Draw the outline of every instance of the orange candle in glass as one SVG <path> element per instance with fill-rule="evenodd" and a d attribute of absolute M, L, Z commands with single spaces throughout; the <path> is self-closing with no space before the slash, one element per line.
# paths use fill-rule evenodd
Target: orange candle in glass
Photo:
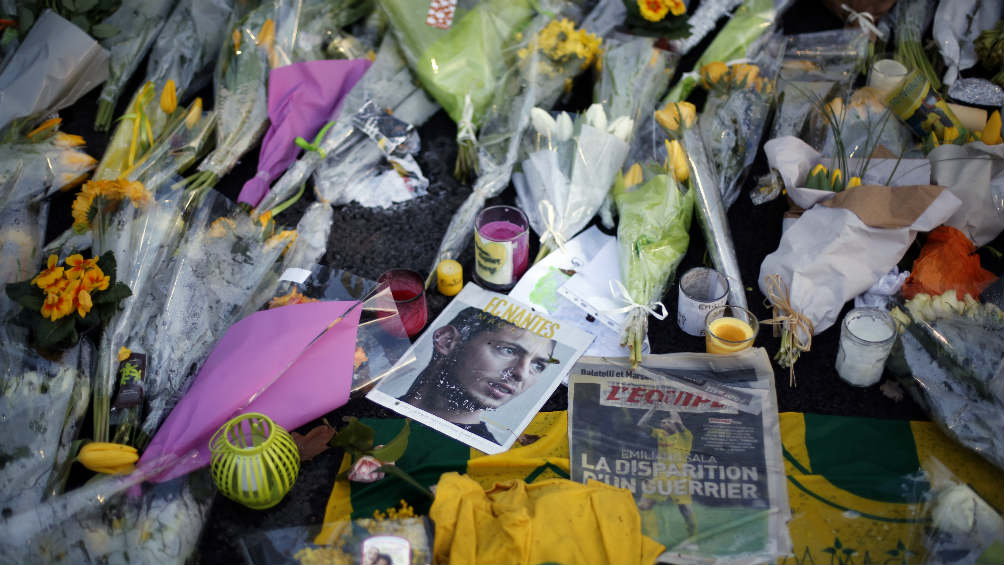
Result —
<path fill-rule="evenodd" d="M 757 319 L 749 310 L 736 306 L 725 305 L 715 308 L 708 312 L 705 321 L 706 352 L 714 354 L 726 354 L 738 352 L 751 347 L 757 335 L 759 324 Z"/>

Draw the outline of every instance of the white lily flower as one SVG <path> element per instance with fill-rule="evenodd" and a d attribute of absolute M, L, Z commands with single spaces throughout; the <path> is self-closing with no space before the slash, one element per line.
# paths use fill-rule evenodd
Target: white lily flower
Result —
<path fill-rule="evenodd" d="M 557 141 L 566 141 L 572 136 L 573 130 L 573 123 L 567 112 L 563 112 L 557 117 L 555 135 Z"/>
<path fill-rule="evenodd" d="M 607 131 L 607 118 L 605 112 L 600 104 L 594 103 L 586 110 L 586 122 L 597 129 L 603 131 Z"/>
<path fill-rule="evenodd" d="M 554 118 L 545 110 L 538 107 L 533 107 L 530 113 L 531 124 L 539 135 L 550 138 L 556 130 L 556 123 Z"/>
<path fill-rule="evenodd" d="M 621 116 L 612 122 L 608 127 L 608 132 L 625 142 L 628 142 L 634 126 L 633 120 L 629 117 L 625 116 Z"/>

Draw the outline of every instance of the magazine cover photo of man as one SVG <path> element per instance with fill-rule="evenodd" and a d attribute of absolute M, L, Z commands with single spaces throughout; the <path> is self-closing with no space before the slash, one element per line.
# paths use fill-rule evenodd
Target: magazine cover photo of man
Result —
<path fill-rule="evenodd" d="M 530 389 L 550 365 L 560 363 L 553 356 L 556 342 L 474 307 L 462 309 L 449 323 L 434 330 L 432 336 L 432 356 L 405 394 L 398 399 L 498 444 L 503 444 L 490 431 L 483 419 L 485 411 L 499 408 Z"/>

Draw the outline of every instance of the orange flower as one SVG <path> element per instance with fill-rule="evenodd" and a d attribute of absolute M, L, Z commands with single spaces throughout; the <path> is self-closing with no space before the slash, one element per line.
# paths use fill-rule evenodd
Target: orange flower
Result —
<path fill-rule="evenodd" d="M 660 21 L 665 17 L 669 10 L 668 6 L 664 4 L 662 0 L 638 0 L 638 6 L 641 14 L 646 20 L 654 22 Z"/>
<path fill-rule="evenodd" d="M 686 6 L 682 0 L 662 0 L 669 10 L 674 16 L 678 16 L 684 14 L 686 11 Z"/>
<path fill-rule="evenodd" d="M 46 298 L 43 304 L 41 311 L 42 316 L 50 319 L 54 322 L 63 317 L 73 312 L 75 308 L 74 300 L 79 282 L 74 282 L 69 284 L 69 288 L 65 291 L 58 293 L 47 293 Z"/>
<path fill-rule="evenodd" d="M 69 280 L 74 281 L 82 277 L 86 271 L 96 268 L 96 259 L 84 259 L 81 254 L 75 254 L 67 257 L 65 263 L 71 267 L 65 271 L 65 275 Z"/>
<path fill-rule="evenodd" d="M 75 296 L 73 304 L 81 318 L 84 318 L 88 312 L 92 309 L 93 305 L 90 293 L 81 287 Z"/>
<path fill-rule="evenodd" d="M 100 268 L 95 267 L 85 272 L 82 279 L 82 287 L 88 292 L 96 290 L 103 291 L 109 287 L 110 281 L 110 277 L 105 275 Z"/>
<path fill-rule="evenodd" d="M 47 268 L 43 270 L 31 280 L 31 284 L 35 284 L 40 288 L 45 290 L 62 278 L 64 269 L 62 266 L 57 266 L 58 262 L 58 256 L 53 254 L 48 257 L 47 264 Z"/>

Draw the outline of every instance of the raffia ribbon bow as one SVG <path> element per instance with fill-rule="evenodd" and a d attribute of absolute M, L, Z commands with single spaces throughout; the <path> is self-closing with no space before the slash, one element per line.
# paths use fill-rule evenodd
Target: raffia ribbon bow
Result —
<path fill-rule="evenodd" d="M 766 279 L 767 298 L 774 313 L 774 317 L 760 323 L 783 326 L 782 343 L 775 358 L 782 367 L 786 366 L 790 369 L 789 378 L 789 386 L 795 387 L 794 364 L 800 354 L 810 350 L 814 328 L 813 323 L 805 316 L 796 310 L 791 304 L 790 290 L 786 284 L 779 275 L 770 275 Z"/>

